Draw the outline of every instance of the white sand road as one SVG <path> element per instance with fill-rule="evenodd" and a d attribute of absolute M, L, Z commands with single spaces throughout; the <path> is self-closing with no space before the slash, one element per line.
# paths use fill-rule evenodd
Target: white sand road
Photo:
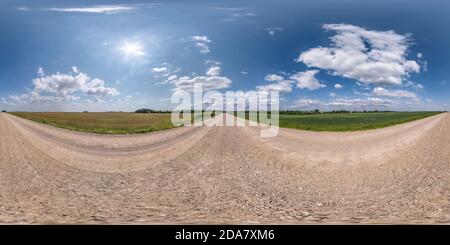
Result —
<path fill-rule="evenodd" d="M 0 223 L 255 223 L 363 222 L 376 223 L 425 223 L 450 221 L 450 114 L 444 113 L 428 118 L 383 129 L 342 133 L 323 133 L 284 129 L 275 138 L 260 138 L 258 127 L 185 127 L 145 134 L 124 136 L 98 135 L 61 129 L 29 121 L 1 112 L 0 117 Z"/>

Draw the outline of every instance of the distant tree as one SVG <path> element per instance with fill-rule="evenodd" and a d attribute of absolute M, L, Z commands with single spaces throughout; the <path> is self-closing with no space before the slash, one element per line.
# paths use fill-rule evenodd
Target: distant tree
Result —
<path fill-rule="evenodd" d="M 2 110 L 2 112 L 8 112 L 6 110 Z"/>
<path fill-rule="evenodd" d="M 134 112 L 136 113 L 153 113 L 157 112 L 152 109 L 142 108 L 143 109 L 139 109 Z"/>
<path fill-rule="evenodd" d="M 83 113 L 88 113 L 88 111 L 83 111 Z"/>

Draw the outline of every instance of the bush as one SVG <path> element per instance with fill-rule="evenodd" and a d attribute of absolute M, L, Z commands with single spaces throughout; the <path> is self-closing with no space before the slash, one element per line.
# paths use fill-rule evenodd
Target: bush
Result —
<path fill-rule="evenodd" d="M 156 112 L 152 109 L 151 109 L 141 108 L 143 109 L 139 109 L 134 112 L 136 113 L 152 113 Z"/>

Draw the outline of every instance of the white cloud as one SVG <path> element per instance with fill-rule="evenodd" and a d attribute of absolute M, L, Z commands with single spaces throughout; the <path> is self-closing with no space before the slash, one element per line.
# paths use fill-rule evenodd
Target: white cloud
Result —
<path fill-rule="evenodd" d="M 367 108 L 386 107 L 391 105 L 394 103 L 390 100 L 389 100 L 373 97 L 369 97 L 366 99 L 335 99 L 330 102 L 327 104 L 328 106 L 337 107 L 354 108 L 358 109 Z"/>
<path fill-rule="evenodd" d="M 332 92 L 330 92 L 329 95 L 331 97 L 335 97 L 338 95 L 336 93 Z"/>
<path fill-rule="evenodd" d="M 166 67 L 153 67 L 152 70 L 152 72 L 156 73 L 160 73 L 165 72 L 169 69 Z"/>
<path fill-rule="evenodd" d="M 75 8 L 52 8 L 46 9 L 50 11 L 65 12 L 73 12 L 92 13 L 99 13 L 112 14 L 130 11 L 137 9 L 135 7 L 127 6 L 116 6 L 110 5 L 112 6 L 95 6 L 91 7 Z"/>
<path fill-rule="evenodd" d="M 248 75 L 248 72 L 246 71 L 241 71 L 240 73 L 244 75 Z"/>
<path fill-rule="evenodd" d="M 12 106 L 15 104 L 13 103 L 8 101 L 6 98 L 2 97 L 0 100 L 0 104 L 4 105 L 5 106 Z"/>
<path fill-rule="evenodd" d="M 342 89 L 343 87 L 344 86 L 338 83 L 337 82 L 334 86 L 335 89 Z"/>
<path fill-rule="evenodd" d="M 268 31 L 269 35 L 273 36 L 278 32 L 282 31 L 283 29 L 279 27 L 269 27 L 264 29 L 264 30 Z"/>
<path fill-rule="evenodd" d="M 164 62 L 158 67 L 153 67 L 151 70 L 155 75 L 156 78 L 162 78 L 163 76 L 164 80 L 163 81 L 156 83 L 159 84 L 166 84 L 171 81 L 178 77 L 178 76 L 174 74 L 180 72 L 180 68 L 173 67 L 170 63 Z"/>
<path fill-rule="evenodd" d="M 318 100 L 304 99 L 299 99 L 301 100 L 296 100 L 293 107 L 296 108 L 307 108 L 321 106 L 323 104 L 322 102 Z"/>
<path fill-rule="evenodd" d="M 198 42 L 198 43 L 195 44 L 198 49 L 199 49 L 200 53 L 205 54 L 209 53 L 210 51 L 210 49 L 208 45 L 207 44 Z"/>
<path fill-rule="evenodd" d="M 198 35 L 196 36 L 192 36 L 190 40 L 195 42 L 195 45 L 202 54 L 206 54 L 210 52 L 210 48 L 208 45 L 211 41 L 207 36 L 203 35 Z"/>
<path fill-rule="evenodd" d="M 220 76 L 196 76 L 194 77 L 184 76 L 173 80 L 172 82 L 175 86 L 174 91 L 180 91 L 193 92 L 195 86 L 202 85 L 202 91 L 216 90 L 229 87 L 232 83 L 230 79 Z"/>
<path fill-rule="evenodd" d="M 203 35 L 199 36 L 193 36 L 191 37 L 192 41 L 201 42 L 210 43 L 211 41 L 207 36 Z"/>
<path fill-rule="evenodd" d="M 317 89 L 326 87 L 326 85 L 325 84 L 321 84 L 320 81 L 315 78 L 315 75 L 320 71 L 318 70 L 307 70 L 309 71 L 302 72 L 298 72 L 290 76 L 290 79 L 294 79 L 297 83 L 297 87 L 301 89 L 315 90 Z"/>
<path fill-rule="evenodd" d="M 62 8 L 48 8 L 43 10 L 50 11 L 63 12 L 74 13 L 78 13 L 101 14 L 116 14 L 120 13 L 131 12 L 143 7 L 150 8 L 153 4 L 149 3 L 147 4 L 126 4 L 104 5 L 97 5 L 84 7 Z M 21 7 L 23 8 L 18 10 L 25 10 L 23 11 L 30 10 L 30 9 L 26 7 Z"/>
<path fill-rule="evenodd" d="M 377 87 L 373 89 L 373 94 L 377 96 L 389 97 L 396 98 L 409 98 L 413 99 L 417 98 L 417 95 L 413 92 L 402 90 L 388 90 L 384 88 L 380 87 Z"/>
<path fill-rule="evenodd" d="M 77 94 L 82 93 L 86 95 L 99 96 L 114 96 L 120 93 L 114 88 L 105 86 L 105 81 L 98 79 L 92 79 L 86 74 L 79 71 L 77 67 L 73 66 L 72 70 L 75 74 L 67 73 L 69 74 L 64 74 L 58 73 L 45 76 L 42 68 L 38 68 L 38 77 L 32 80 L 33 85 L 33 89 L 27 93 L 16 95 L 10 95 L 9 98 L 14 104 L 47 103 L 58 103 L 72 100 L 76 100 L 80 98 Z"/>
<path fill-rule="evenodd" d="M 38 76 L 44 76 L 45 75 L 44 71 L 42 67 L 38 67 L 38 71 L 37 72 Z"/>
<path fill-rule="evenodd" d="M 418 91 L 420 91 L 424 89 L 425 88 L 422 84 L 418 83 L 415 83 L 411 81 L 409 81 L 405 83 L 405 87 L 410 87 Z"/>
<path fill-rule="evenodd" d="M 271 82 L 275 82 L 271 84 L 257 86 L 256 89 L 260 91 L 272 91 L 287 92 L 291 92 L 292 90 L 292 85 L 293 81 L 289 80 L 287 80 L 282 76 L 275 74 L 270 74 L 263 78 L 267 81 Z"/>
<path fill-rule="evenodd" d="M 283 81 L 279 81 L 279 82 L 266 85 L 257 86 L 256 89 L 260 91 L 272 91 L 287 92 L 291 92 L 292 90 L 292 82 L 294 81 L 288 80 L 281 80 Z"/>
<path fill-rule="evenodd" d="M 170 75 L 167 79 L 167 81 L 171 81 L 175 80 L 178 76 L 176 75 Z"/>
<path fill-rule="evenodd" d="M 31 11 L 31 8 L 29 7 L 23 6 L 19 6 L 21 7 L 17 7 L 17 10 L 24 11 Z"/>
<path fill-rule="evenodd" d="M 267 81 L 280 81 L 284 80 L 284 77 L 281 76 L 276 74 L 270 74 L 266 76 L 265 79 Z"/>
<path fill-rule="evenodd" d="M 221 64 L 221 62 L 220 61 L 212 60 L 206 60 L 204 64 L 206 65 L 210 65 L 210 64 L 214 66 L 220 66 Z"/>
<path fill-rule="evenodd" d="M 31 92 L 18 95 L 10 95 L 9 98 L 12 102 L 11 104 L 14 105 L 37 104 L 42 103 L 59 103 L 74 100 L 78 100 L 80 97 L 73 95 L 43 95 L 36 91 L 31 91 Z"/>
<path fill-rule="evenodd" d="M 224 21 L 229 22 L 235 21 L 239 18 L 251 17 L 256 16 L 256 13 L 248 11 L 251 9 L 247 8 L 243 8 L 227 7 L 214 7 L 213 9 L 223 12 L 228 17 L 224 19 Z"/>
<path fill-rule="evenodd" d="M 94 79 L 85 84 L 85 85 L 82 89 L 82 91 L 88 95 L 103 96 L 115 96 L 119 94 L 119 92 L 114 88 L 109 87 L 105 87 L 105 82 L 102 80 L 98 79 Z"/>
<path fill-rule="evenodd" d="M 211 67 L 207 70 L 206 75 L 211 76 L 219 76 L 221 73 L 221 67 L 217 66 L 212 66 L 214 67 Z"/>
<path fill-rule="evenodd" d="M 381 84 L 400 85 L 404 79 L 408 77 L 411 73 L 420 73 L 420 66 L 415 60 L 406 60 L 407 51 L 409 47 L 410 41 L 409 35 L 402 35 L 398 34 L 393 31 L 373 31 L 352 25 L 342 24 L 327 24 L 322 27 L 328 31 L 334 31 L 338 33 L 331 38 L 332 43 L 332 47 L 316 47 L 301 53 L 296 61 L 305 63 L 309 67 L 314 67 L 329 70 L 334 74 L 359 81 L 365 84 Z"/>
<path fill-rule="evenodd" d="M 46 76 L 40 77 L 33 79 L 34 90 L 38 92 L 42 92 L 53 93 L 61 95 L 65 95 L 70 94 L 83 89 L 86 84 L 91 80 L 86 74 L 82 73 L 76 74 L 77 75 L 56 73 L 57 74 L 53 74 Z"/>

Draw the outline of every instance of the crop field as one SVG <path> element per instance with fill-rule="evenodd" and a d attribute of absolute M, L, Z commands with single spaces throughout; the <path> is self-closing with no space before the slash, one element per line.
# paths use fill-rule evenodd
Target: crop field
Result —
<path fill-rule="evenodd" d="M 58 127 L 80 131 L 105 134 L 128 134 L 143 133 L 167 129 L 175 127 L 171 122 L 170 113 L 139 113 L 117 112 L 91 112 L 87 113 L 75 112 L 12 112 L 11 114 L 27 119 L 46 124 Z"/>
<path fill-rule="evenodd" d="M 347 113 L 325 114 L 303 115 L 280 115 L 280 127 L 292 128 L 317 131 L 351 131 L 373 129 L 386 127 L 419 119 L 420 119 L 438 114 L 438 112 L 380 112 L 378 113 Z"/>
<path fill-rule="evenodd" d="M 371 112 L 369 113 L 335 113 L 313 114 L 285 114 L 281 113 L 279 116 L 279 126 L 281 127 L 317 131 L 353 131 L 364 130 L 387 127 L 398 124 L 416 120 L 435 115 L 441 112 Z"/>

